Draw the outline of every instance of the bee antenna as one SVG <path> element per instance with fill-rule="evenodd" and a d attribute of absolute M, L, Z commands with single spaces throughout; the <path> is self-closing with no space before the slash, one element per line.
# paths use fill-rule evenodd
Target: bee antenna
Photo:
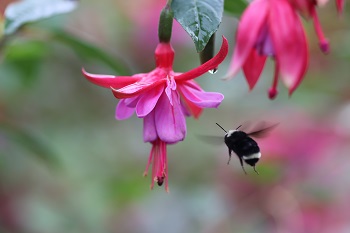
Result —
<path fill-rule="evenodd" d="M 239 125 L 236 129 L 237 130 L 243 125 Z"/>
<path fill-rule="evenodd" d="M 215 124 L 218 125 L 226 134 L 227 132 L 222 126 L 217 123 Z"/>

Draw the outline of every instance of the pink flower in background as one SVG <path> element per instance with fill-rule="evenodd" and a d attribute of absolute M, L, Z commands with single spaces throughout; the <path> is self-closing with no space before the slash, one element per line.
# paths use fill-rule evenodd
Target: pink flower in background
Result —
<path fill-rule="evenodd" d="M 286 182 L 288 180 L 292 182 L 296 180 L 304 179 L 310 172 L 318 169 L 323 166 L 325 166 L 331 161 L 336 161 L 333 155 L 337 154 L 339 160 L 344 141 L 343 137 L 335 130 L 334 125 L 333 125 L 326 121 L 317 121 L 304 114 L 300 113 L 290 112 L 284 123 L 282 121 L 280 127 L 272 134 L 261 140 L 259 145 L 262 151 L 264 151 L 265 159 L 271 163 L 277 162 L 282 168 Z M 289 124 L 289 122 L 298 122 L 295 124 Z M 331 177 L 329 173 L 324 175 L 330 177 Z"/>
<path fill-rule="evenodd" d="M 211 92 L 205 92 L 197 83 L 192 80 L 217 67 L 224 59 L 228 52 L 228 45 L 227 40 L 223 37 L 222 47 L 216 56 L 202 65 L 192 70 L 185 73 L 175 73 L 172 68 L 174 57 L 174 51 L 172 47 L 169 43 L 159 43 L 155 52 L 156 68 L 148 73 L 143 73 L 130 76 L 118 76 L 94 74 L 87 73 L 84 69 L 82 71 L 86 78 L 94 84 L 107 88 L 111 88 L 115 97 L 121 99 L 118 104 L 116 110 L 116 119 L 121 120 L 129 118 L 135 112 L 138 117 L 144 119 L 144 128 L 143 133 L 145 142 L 150 142 L 153 144 L 149 164 L 153 158 L 152 186 L 155 180 L 160 185 L 163 183 L 164 177 L 166 182 L 165 187 L 168 191 L 167 182 L 166 145 L 176 143 L 184 139 L 186 134 L 186 126 L 185 115 L 193 115 L 196 119 L 201 113 L 203 108 L 214 108 L 218 107 L 224 97 L 221 93 Z"/>
<path fill-rule="evenodd" d="M 303 220 L 304 224 L 304 228 L 309 232 L 318 232 L 322 233 L 333 232 L 342 232 L 337 230 L 337 225 L 338 225 L 343 217 L 339 215 L 338 211 L 335 210 L 336 204 L 334 203 L 328 203 L 317 200 L 312 200 L 313 202 L 305 200 L 302 204 L 302 213 L 300 214 Z"/>
<path fill-rule="evenodd" d="M 218 168 L 217 184 L 222 193 L 222 197 L 227 207 L 233 209 L 218 229 L 223 229 L 228 223 L 235 227 L 230 232 L 244 232 L 249 226 L 250 232 L 260 232 L 263 226 L 265 232 L 273 232 L 277 233 L 286 232 L 300 233 L 311 232 L 323 233 L 334 232 L 348 232 L 350 215 L 349 194 L 349 163 L 344 162 L 349 158 L 349 139 L 348 135 L 339 134 L 336 126 L 340 126 L 334 120 L 334 110 L 331 115 L 325 116 L 325 114 L 311 117 L 301 112 L 297 113 L 293 110 L 281 109 L 277 115 L 282 114 L 284 119 L 276 130 L 267 137 L 259 140 L 259 145 L 263 155 L 260 167 L 260 176 L 247 176 L 242 173 L 237 174 L 232 170 Z M 240 225 L 246 219 L 250 219 L 245 224 L 245 228 Z M 269 117 L 274 117 L 276 112 Z"/>
<path fill-rule="evenodd" d="M 343 12 L 345 3 L 345 0 L 336 0 L 336 4 L 339 15 L 340 14 Z"/>
<path fill-rule="evenodd" d="M 325 36 L 322 29 L 318 16 L 316 9 L 317 6 L 321 6 L 327 3 L 329 1 L 327 0 L 317 0 L 319 1 L 311 0 L 289 0 L 296 10 L 298 10 L 301 14 L 307 18 L 312 18 L 313 20 L 314 26 L 319 42 L 320 49 L 325 53 L 328 53 L 330 49 L 329 42 Z M 337 0 L 338 4 L 339 0 Z"/>
<path fill-rule="evenodd" d="M 122 9 L 122 13 L 126 16 L 127 20 L 131 21 L 135 28 L 131 28 L 133 36 L 130 39 L 139 47 L 148 50 L 147 47 L 156 45 L 158 41 L 158 32 L 159 14 L 165 5 L 167 1 L 165 0 L 144 0 L 137 3 L 136 5 L 134 1 L 114 1 L 114 3 L 118 9 Z M 177 21 L 174 21 L 173 28 L 172 39 L 172 44 L 183 44 L 189 41 L 187 37 L 185 32 Z M 140 37 L 143 40 L 139 40 Z M 144 45 L 147 44 L 148 46 Z"/>
<path fill-rule="evenodd" d="M 3 17 L 6 7 L 11 3 L 15 2 L 15 0 L 4 0 L 0 1 L 0 17 Z"/>
<path fill-rule="evenodd" d="M 276 97 L 277 93 L 278 76 L 281 76 L 282 80 L 289 90 L 289 94 L 292 94 L 302 80 L 306 72 L 308 64 L 308 48 L 304 30 L 300 20 L 294 9 L 287 0 L 255 0 L 247 7 L 242 16 L 237 30 L 236 39 L 236 43 L 231 63 L 225 79 L 231 79 L 242 67 L 250 89 L 253 89 L 258 80 L 264 66 L 267 56 L 272 57 L 275 61 L 275 71 L 273 84 L 269 91 L 269 97 L 272 99 Z"/>

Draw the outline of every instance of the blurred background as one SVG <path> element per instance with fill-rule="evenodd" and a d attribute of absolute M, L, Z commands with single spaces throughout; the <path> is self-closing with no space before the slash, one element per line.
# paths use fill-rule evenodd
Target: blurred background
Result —
<path fill-rule="evenodd" d="M 81 67 L 92 73 L 129 75 L 152 70 L 154 66 L 154 50 L 157 44 L 158 14 L 166 1 L 152 0 L 134 1 L 112 0 L 94 1 L 81 1 L 76 11 L 30 24 L 22 28 L 0 48 L 0 233 L 110 233 L 211 232 L 341 233 L 350 232 L 350 76 L 350 4 L 342 15 L 338 17 L 333 0 L 318 12 L 324 30 L 331 43 L 331 54 L 325 55 L 320 52 L 311 21 L 303 21 L 307 32 L 311 56 L 309 70 L 303 82 L 291 97 L 281 82 L 278 97 L 272 101 L 267 98 L 267 91 L 272 83 L 273 61 L 269 61 L 255 89 L 250 92 L 242 74 L 229 81 L 220 80 L 227 70 L 233 49 L 237 18 L 226 14 L 217 33 L 217 49 L 223 34 L 227 37 L 231 46 L 229 55 L 216 74 L 207 74 L 197 79 L 204 90 L 221 92 L 226 96 L 219 109 L 206 109 L 198 120 L 187 118 L 188 133 L 185 141 L 168 147 L 170 193 L 166 193 L 162 186 L 149 190 L 150 177 L 142 177 L 151 147 L 142 140 L 142 121 L 136 117 L 123 121 L 116 121 L 113 116 L 117 102 L 110 90 L 91 85 L 81 74 Z M 279 122 L 279 126 L 266 138 L 258 140 L 263 155 L 257 167 L 261 175 L 256 175 L 250 167 L 246 168 L 248 175 L 244 174 L 237 158 L 233 157 L 228 167 L 227 147 L 210 145 L 199 140 L 198 135 L 223 135 L 222 130 L 216 126 L 215 121 L 227 129 L 235 128 L 245 120 Z M 175 21 L 172 42 L 176 52 L 174 71 L 184 72 L 199 65 L 199 59 L 191 39 Z M 0 9 L 2 14 L 8 1 L 1 0 Z"/>

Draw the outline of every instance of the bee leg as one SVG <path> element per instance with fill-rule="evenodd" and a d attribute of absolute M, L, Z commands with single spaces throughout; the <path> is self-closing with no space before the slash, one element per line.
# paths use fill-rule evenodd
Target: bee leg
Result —
<path fill-rule="evenodd" d="M 242 158 L 240 157 L 239 156 L 240 163 L 243 170 L 246 175 L 248 173 L 246 172 L 244 167 Z"/>
<path fill-rule="evenodd" d="M 227 165 L 229 165 L 231 158 L 231 156 L 232 152 L 230 148 L 229 151 L 229 159 L 227 163 Z"/>
<path fill-rule="evenodd" d="M 254 171 L 259 175 L 259 172 L 257 171 L 255 166 L 253 166 Z"/>

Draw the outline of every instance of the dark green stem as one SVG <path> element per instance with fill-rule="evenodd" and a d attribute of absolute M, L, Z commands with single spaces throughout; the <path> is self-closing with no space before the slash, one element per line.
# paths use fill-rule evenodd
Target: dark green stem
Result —
<path fill-rule="evenodd" d="M 174 14 L 170 6 L 171 2 L 171 0 L 169 0 L 165 7 L 162 10 L 160 16 L 158 31 L 158 33 L 159 41 L 162 42 L 166 43 L 170 42 L 171 37 L 173 20 Z"/>
<path fill-rule="evenodd" d="M 215 33 L 214 33 L 209 40 L 207 44 L 204 49 L 200 52 L 200 60 L 201 64 L 203 64 L 208 61 L 214 57 L 215 43 Z"/>

